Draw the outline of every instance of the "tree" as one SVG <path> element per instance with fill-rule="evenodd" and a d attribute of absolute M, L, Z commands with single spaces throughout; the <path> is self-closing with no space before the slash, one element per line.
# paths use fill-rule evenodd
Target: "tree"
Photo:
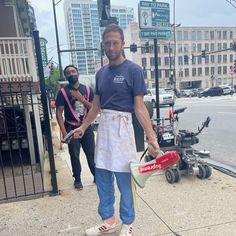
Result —
<path fill-rule="evenodd" d="M 47 85 L 52 88 L 53 92 L 56 94 L 59 88 L 59 82 L 60 74 L 59 69 L 58 67 L 54 67 L 53 74 L 49 74 L 51 75 L 48 77 L 49 78 L 45 80 L 46 85 Z"/>

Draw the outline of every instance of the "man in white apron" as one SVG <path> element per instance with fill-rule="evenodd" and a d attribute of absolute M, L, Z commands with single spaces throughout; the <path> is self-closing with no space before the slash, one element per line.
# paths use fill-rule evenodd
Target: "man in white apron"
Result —
<path fill-rule="evenodd" d="M 100 120 L 95 151 L 95 172 L 99 201 L 98 212 L 103 220 L 102 224 L 86 230 L 86 236 L 94 236 L 117 231 L 114 208 L 115 199 L 114 190 L 114 177 L 115 177 L 121 196 L 119 213 L 123 224 L 120 232 L 120 236 L 128 236 L 135 235 L 132 224 L 135 218 L 134 201 L 134 189 L 129 166 L 129 162 L 136 161 L 136 150 L 133 126 L 132 125 L 132 113 L 134 112 L 145 131 L 150 143 L 149 153 L 155 156 L 156 152 L 160 150 L 149 116 L 148 112 L 143 101 L 143 97 L 146 93 L 143 71 L 141 67 L 126 59 L 122 54 L 125 42 L 123 32 L 121 28 L 114 24 L 107 26 L 103 34 L 103 43 L 106 55 L 109 60 L 109 64 L 100 69 L 96 75 L 96 86 L 93 106 L 90 110 L 86 119 L 82 125 L 74 131 L 74 138 L 81 138 L 89 125 L 96 117 L 99 112 L 101 112 Z"/>

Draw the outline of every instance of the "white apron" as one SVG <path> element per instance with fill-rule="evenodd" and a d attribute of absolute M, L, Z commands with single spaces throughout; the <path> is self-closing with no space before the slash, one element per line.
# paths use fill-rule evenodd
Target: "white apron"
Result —
<path fill-rule="evenodd" d="M 136 154 L 136 150 L 134 132 L 132 122 L 132 117 L 131 113 L 125 112 L 121 112 L 113 110 L 106 110 L 101 110 L 101 114 L 98 129 L 97 135 L 97 139 L 95 151 L 95 163 L 97 168 L 106 169 L 115 172 L 130 172 L 129 163 L 132 161 L 137 161 Z"/>

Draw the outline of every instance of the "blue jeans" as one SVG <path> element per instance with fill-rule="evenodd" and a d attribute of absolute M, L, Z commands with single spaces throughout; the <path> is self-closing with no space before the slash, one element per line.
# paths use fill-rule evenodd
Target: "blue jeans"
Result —
<path fill-rule="evenodd" d="M 100 202 L 99 201 L 98 212 L 103 220 L 109 219 L 110 217 L 114 216 L 115 211 L 114 208 L 115 200 L 114 177 L 116 177 L 116 181 L 121 195 L 120 202 L 120 207 L 119 211 L 121 220 L 125 224 L 131 224 L 134 222 L 135 216 L 134 202 L 134 198 L 133 194 L 136 194 L 132 191 L 132 187 L 135 185 L 132 183 L 131 174 L 127 172 L 113 172 L 108 170 L 96 168 L 95 171 L 96 180 L 97 188 L 98 193 Z"/>

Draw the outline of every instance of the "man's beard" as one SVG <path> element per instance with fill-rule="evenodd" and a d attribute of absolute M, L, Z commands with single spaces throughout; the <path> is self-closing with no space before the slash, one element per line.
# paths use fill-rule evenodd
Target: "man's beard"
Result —
<path fill-rule="evenodd" d="M 110 62 L 111 61 L 115 61 L 120 58 L 121 54 L 122 56 L 122 51 L 118 52 L 120 53 L 112 54 L 112 55 L 108 53 L 106 53 L 106 55 Z"/>

